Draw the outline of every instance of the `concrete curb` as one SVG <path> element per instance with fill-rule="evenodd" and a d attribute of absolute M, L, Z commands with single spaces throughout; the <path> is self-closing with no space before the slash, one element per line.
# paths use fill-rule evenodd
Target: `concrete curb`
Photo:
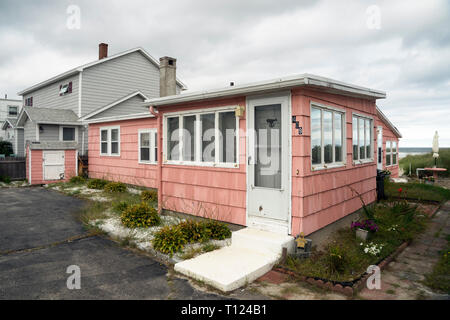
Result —
<path fill-rule="evenodd" d="M 281 267 L 277 267 L 273 269 L 274 271 L 289 275 L 298 279 L 305 282 L 323 289 L 327 289 L 336 292 L 340 293 L 347 296 L 352 297 L 365 286 L 366 282 L 370 275 L 366 273 L 357 281 L 350 286 L 344 286 L 341 284 L 335 284 L 331 281 L 325 281 L 321 279 L 315 279 L 312 277 L 310 277 L 299 275 L 292 271 L 288 269 Z M 382 270 L 386 268 L 390 262 L 392 262 L 411 242 L 404 242 L 390 255 L 376 265 Z"/>

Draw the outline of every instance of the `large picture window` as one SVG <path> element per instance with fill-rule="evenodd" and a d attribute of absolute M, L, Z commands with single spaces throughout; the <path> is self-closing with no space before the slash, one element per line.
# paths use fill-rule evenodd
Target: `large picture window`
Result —
<path fill-rule="evenodd" d="M 156 164 L 158 159 L 157 154 L 157 134 L 156 129 L 140 129 L 139 132 L 139 163 L 145 163 Z"/>
<path fill-rule="evenodd" d="M 323 107 L 313 106 L 311 109 L 311 158 L 313 166 L 322 166 L 326 167 L 333 164 L 342 164 L 344 160 L 344 150 L 343 146 L 344 138 L 344 113 L 340 111 Z"/>
<path fill-rule="evenodd" d="M 352 122 L 352 129 L 353 133 L 352 137 L 353 145 L 353 161 L 368 161 L 372 160 L 373 152 L 373 120 L 362 116 L 353 115 Z"/>
<path fill-rule="evenodd" d="M 171 163 L 181 163 L 201 165 L 228 165 L 232 166 L 238 163 L 238 121 L 233 108 L 232 111 L 225 109 L 223 110 L 185 113 L 175 116 L 170 115 L 166 117 L 165 126 L 166 142 L 165 149 L 166 159 Z"/>
<path fill-rule="evenodd" d="M 120 156 L 120 127 L 104 127 L 100 129 L 100 154 L 106 156 Z"/>

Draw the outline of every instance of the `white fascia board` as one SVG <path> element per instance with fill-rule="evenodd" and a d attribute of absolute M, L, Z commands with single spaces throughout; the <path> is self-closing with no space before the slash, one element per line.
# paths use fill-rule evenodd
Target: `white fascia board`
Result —
<path fill-rule="evenodd" d="M 55 125 L 66 126 L 64 125 L 71 126 L 80 126 L 84 125 L 80 122 L 66 122 L 48 121 L 36 121 L 37 124 L 51 125 Z"/>
<path fill-rule="evenodd" d="M 115 116 L 102 118 L 87 120 L 83 121 L 83 124 L 88 124 L 101 123 L 119 121 L 126 120 L 130 120 L 146 118 L 154 118 L 154 117 L 151 113 L 147 112 L 143 113 L 141 113 L 125 115 L 121 116 Z"/>
<path fill-rule="evenodd" d="M 149 98 L 139 91 L 136 91 L 114 102 L 96 110 L 88 114 L 80 119 L 80 121 L 83 121 L 88 119 L 94 116 L 111 108 L 137 95 L 140 95 L 144 100 L 145 102 Z"/>
<path fill-rule="evenodd" d="M 28 114 L 25 110 L 25 108 L 22 108 L 17 121 L 16 124 L 17 126 L 22 123 L 22 121 L 21 123 L 23 116 L 24 118 L 24 114 L 26 114 L 27 117 L 31 120 L 31 119 Z"/>
<path fill-rule="evenodd" d="M 213 90 L 202 91 L 185 94 L 174 95 L 161 98 L 156 98 L 148 100 L 145 105 L 161 106 L 189 102 L 194 101 L 236 96 L 243 95 L 257 94 L 262 92 L 267 93 L 278 90 L 287 89 L 296 87 L 307 86 L 317 87 L 329 89 L 349 95 L 362 96 L 377 99 L 385 98 L 386 94 L 382 91 L 375 90 L 353 85 L 330 79 L 308 74 L 293 76 L 258 82 L 252 83 L 246 85 L 229 87 Z"/>

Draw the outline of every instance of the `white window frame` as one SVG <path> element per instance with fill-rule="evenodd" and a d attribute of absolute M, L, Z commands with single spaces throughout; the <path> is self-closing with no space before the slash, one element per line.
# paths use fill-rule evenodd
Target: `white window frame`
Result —
<path fill-rule="evenodd" d="M 157 149 L 157 141 L 156 137 L 157 131 L 156 127 L 151 129 L 139 129 L 138 132 L 138 163 L 143 164 L 150 164 L 154 165 L 158 163 L 157 162 L 155 155 L 155 149 Z M 150 140 L 149 153 L 150 159 L 148 160 L 142 160 L 141 157 L 141 134 L 145 134 L 143 133 L 149 133 L 150 135 Z"/>
<path fill-rule="evenodd" d="M 119 157 L 120 157 L 121 147 L 121 145 L 120 126 L 110 126 L 106 127 L 100 127 L 99 130 L 99 134 L 100 156 Z M 115 129 L 119 130 L 118 131 L 118 153 L 116 154 L 112 154 L 111 151 L 111 147 L 112 143 L 111 138 L 111 131 Z M 103 131 L 107 131 L 107 153 L 102 153 L 102 152 L 101 145 L 102 147 L 101 132 Z"/>
<path fill-rule="evenodd" d="M 63 142 L 78 142 L 78 126 L 59 126 L 59 140 Z M 75 140 L 63 140 L 63 132 L 64 128 L 71 128 L 75 129 Z"/>
<path fill-rule="evenodd" d="M 352 160 L 354 165 L 370 163 L 375 161 L 374 154 L 375 154 L 374 149 L 374 136 L 375 132 L 374 129 L 375 127 L 374 122 L 375 124 L 373 117 L 367 115 L 356 113 L 352 113 L 352 149 L 351 147 L 352 153 Z M 353 138 L 353 118 L 355 117 L 359 119 L 368 120 L 369 120 L 371 124 L 371 130 L 370 149 L 371 153 L 369 158 L 367 155 L 365 159 L 360 159 L 360 155 L 359 134 L 360 134 L 359 130 L 359 126 L 358 124 L 357 133 L 358 146 L 357 150 L 358 154 L 358 159 L 355 160 L 354 157 L 353 147 L 354 143 Z M 365 137 L 364 140 L 364 146 L 365 150 L 367 150 L 367 146 L 365 144 Z M 364 135 L 366 132 L 366 130 L 364 130 Z M 359 121 L 356 122 L 359 123 Z"/>
<path fill-rule="evenodd" d="M 11 117 L 17 118 L 19 113 L 19 108 L 18 106 L 8 105 L 8 117 L 13 118 Z M 15 116 L 10 114 L 10 109 L 12 108 L 16 108 L 16 114 Z"/>
<path fill-rule="evenodd" d="M 312 133 L 311 118 L 310 121 L 310 126 L 311 130 L 310 141 L 311 141 L 310 148 L 310 155 L 311 171 L 315 171 L 327 169 L 337 168 L 346 166 L 346 154 L 347 156 L 346 147 L 346 110 L 326 105 L 321 104 L 313 101 L 310 105 L 310 116 L 313 108 L 327 111 L 332 112 L 332 139 L 333 143 L 332 147 L 333 161 L 332 163 L 324 163 L 323 129 L 323 118 L 321 114 L 321 143 L 322 141 L 321 150 L 321 164 L 312 164 Z M 335 133 L 334 126 L 334 114 L 339 112 L 342 116 L 342 123 L 341 127 L 342 135 L 342 161 L 336 162 L 335 159 L 335 141 L 334 137 Z"/>
<path fill-rule="evenodd" d="M 236 116 L 236 162 L 234 163 L 220 162 L 219 150 L 220 148 L 220 139 L 216 138 L 219 136 L 219 114 L 225 112 L 234 112 L 237 106 L 227 106 L 215 108 L 208 108 L 185 111 L 165 113 L 164 116 L 163 127 L 163 164 L 195 166 L 211 167 L 226 168 L 239 168 L 239 147 L 240 135 L 239 122 L 240 118 Z M 205 162 L 201 161 L 202 153 L 202 137 L 201 133 L 202 131 L 200 117 L 203 114 L 215 114 L 215 162 Z M 183 116 L 196 116 L 195 127 L 196 138 L 195 143 L 195 148 L 196 152 L 195 157 L 195 161 L 185 161 L 182 159 L 183 143 L 182 135 L 183 129 Z M 175 117 L 179 117 L 179 142 L 178 146 L 179 150 L 180 158 L 179 160 L 167 160 L 167 154 L 168 118 L 173 118 Z"/>
<path fill-rule="evenodd" d="M 397 166 L 399 161 L 398 155 L 399 157 L 398 146 L 398 141 L 394 140 L 387 140 L 385 149 L 386 157 L 388 156 L 389 156 L 390 160 L 390 164 L 388 165 L 385 157 L 385 164 L 386 167 L 390 167 Z M 394 156 L 393 147 L 392 143 L 396 143 L 396 153 L 395 151 L 396 157 L 396 163 L 393 163 L 393 154 Z M 388 154 L 387 150 L 387 147 L 388 143 L 390 146 L 390 151 Z"/>

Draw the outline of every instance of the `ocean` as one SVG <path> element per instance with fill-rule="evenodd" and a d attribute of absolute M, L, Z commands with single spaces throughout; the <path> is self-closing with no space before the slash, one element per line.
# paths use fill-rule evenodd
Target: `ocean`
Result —
<path fill-rule="evenodd" d="M 399 159 L 406 157 L 408 155 L 416 155 L 430 153 L 432 152 L 432 148 L 420 147 L 400 147 L 399 150 Z"/>

